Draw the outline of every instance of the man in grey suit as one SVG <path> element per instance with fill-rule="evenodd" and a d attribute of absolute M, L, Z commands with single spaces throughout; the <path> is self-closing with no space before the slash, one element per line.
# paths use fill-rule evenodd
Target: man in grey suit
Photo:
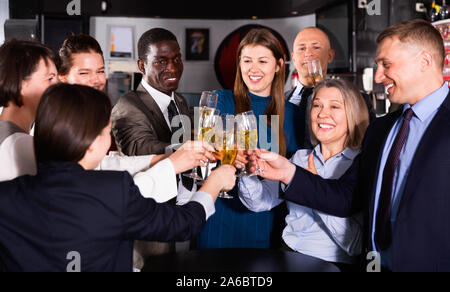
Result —
<path fill-rule="evenodd" d="M 182 130 L 189 131 L 190 127 L 187 122 L 172 126 L 172 119 L 179 115 L 190 116 L 188 103 L 182 96 L 176 93 L 183 70 L 183 64 L 179 45 L 174 34 L 162 28 L 155 28 L 149 30 L 142 35 L 138 42 L 138 50 L 139 58 L 137 64 L 143 76 L 142 81 L 137 90 L 128 93 L 121 97 L 113 109 L 112 114 L 112 128 L 118 148 L 123 154 L 131 156 L 137 155 L 163 154 L 170 152 L 172 136 Z M 142 268 L 143 262 L 148 256 L 162 254 L 175 251 L 175 243 L 143 242 L 135 242 L 135 267 Z"/>
<path fill-rule="evenodd" d="M 190 127 L 184 123 L 176 127 L 171 126 L 172 118 L 178 115 L 190 116 L 188 103 L 182 96 L 176 93 L 183 70 L 183 64 L 179 45 L 175 36 L 171 32 L 161 28 L 154 28 L 144 33 L 139 40 L 138 45 L 139 60 L 136 62 L 143 76 L 142 82 L 136 91 L 129 92 L 119 99 L 112 113 L 112 126 L 117 145 L 120 151 L 126 155 L 136 155 L 165 154 L 167 149 L 171 144 L 171 137 L 181 128 L 187 131 Z"/>
<path fill-rule="evenodd" d="M 285 95 L 286 100 L 297 105 L 304 110 L 306 119 L 305 124 L 305 137 L 302 148 L 308 149 L 312 148 L 309 132 L 309 114 L 307 111 L 309 99 L 311 98 L 313 87 L 313 83 L 308 73 L 307 62 L 308 60 L 319 59 L 321 63 L 323 76 L 326 78 L 328 66 L 334 59 L 335 53 L 331 46 L 330 40 L 326 33 L 320 29 L 315 27 L 307 27 L 300 31 L 294 40 L 292 56 L 292 60 L 299 76 L 299 84 L 293 89 L 286 92 Z M 369 96 L 362 94 L 368 107 L 370 119 L 375 119 L 375 114 L 372 103 Z"/>

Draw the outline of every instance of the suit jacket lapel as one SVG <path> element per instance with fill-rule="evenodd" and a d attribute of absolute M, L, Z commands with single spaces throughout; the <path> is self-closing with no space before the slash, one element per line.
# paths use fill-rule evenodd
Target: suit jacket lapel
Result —
<path fill-rule="evenodd" d="M 170 142 L 171 130 L 168 126 L 165 118 L 160 108 L 152 96 L 144 88 L 141 83 L 137 89 L 137 93 L 147 107 L 152 113 L 152 123 L 159 136 L 162 140 Z"/>
<path fill-rule="evenodd" d="M 400 214 L 400 209 L 413 195 L 416 189 L 416 187 L 424 177 L 424 167 L 430 163 L 436 166 L 436 159 L 442 162 L 442 157 L 435 151 L 436 147 L 442 148 L 437 141 L 441 136 L 444 139 L 443 135 L 447 135 L 450 129 L 450 93 L 449 93 L 438 111 L 428 127 L 420 141 L 410 167 L 404 191 L 399 206 L 399 212 Z"/>
<path fill-rule="evenodd" d="M 286 92 L 285 93 L 285 97 L 286 101 L 289 101 L 295 91 L 297 87 L 294 88 Z"/>

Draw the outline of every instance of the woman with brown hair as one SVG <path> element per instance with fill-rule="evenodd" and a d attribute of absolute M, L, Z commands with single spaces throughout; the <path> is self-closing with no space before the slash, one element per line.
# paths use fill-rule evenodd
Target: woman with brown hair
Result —
<path fill-rule="evenodd" d="M 58 82 L 56 64 L 58 59 L 56 54 L 46 46 L 33 42 L 14 40 L 8 40 L 0 48 L 0 106 L 4 107 L 0 117 L 0 181 L 12 179 L 18 176 L 28 174 L 32 175 L 36 173 L 36 168 L 32 138 L 30 134 L 35 118 L 37 108 L 43 92 L 51 85 Z"/>
<path fill-rule="evenodd" d="M 59 51 L 59 55 L 61 60 L 61 64 L 58 69 L 59 78 L 62 82 L 72 84 L 77 84 L 89 86 L 101 91 L 105 88 L 106 82 L 105 66 L 103 52 L 98 42 L 91 36 L 83 34 L 69 36 L 64 42 Z"/>
<path fill-rule="evenodd" d="M 303 168 L 307 168 L 324 178 L 337 179 L 350 167 L 354 159 L 359 153 L 364 135 L 369 123 L 368 111 L 364 100 L 358 90 L 353 84 L 343 80 L 332 79 L 323 81 L 315 88 L 309 109 L 311 141 L 315 147 L 313 150 L 300 150 L 292 157 L 291 162 Z M 362 228 L 363 222 L 361 213 L 350 218 L 339 218 L 288 201 L 289 214 L 286 218 L 286 225 L 282 237 L 287 249 L 320 258 L 327 261 L 336 263 L 341 269 L 346 270 L 355 262 L 355 257 L 361 253 L 363 234 Z M 257 212 L 269 210 L 285 200 L 279 198 L 279 182 L 267 180 L 262 181 L 251 177 L 242 179 L 239 185 L 242 202 L 251 210 Z"/>
<path fill-rule="evenodd" d="M 46 89 L 37 111 L 34 141 L 38 170 L 36 176 L 23 176 L 11 181 L 0 183 L 0 234 L 0 263 L 0 271 L 65 271 L 74 266 L 77 271 L 132 271 L 132 261 L 133 243 L 134 239 L 167 241 L 176 240 L 183 241 L 195 236 L 208 218 L 214 211 L 214 202 L 220 190 L 233 188 L 235 168 L 231 166 L 223 166 L 212 173 L 202 187 L 186 205 L 180 207 L 157 203 L 152 199 L 143 197 L 128 172 L 110 171 L 92 171 L 104 157 L 110 145 L 111 115 L 111 104 L 107 95 L 90 87 L 77 85 L 58 84 Z M 78 255 L 79 263 L 71 263 L 72 254 Z"/>
<path fill-rule="evenodd" d="M 277 151 L 284 156 L 288 153 L 295 153 L 298 148 L 298 142 L 303 140 L 304 114 L 298 107 L 290 103 L 285 103 L 284 96 L 285 70 L 285 56 L 282 48 L 278 40 L 269 30 L 257 28 L 250 31 L 241 41 L 238 50 L 237 72 L 235 82 L 234 90 L 217 90 L 219 95 L 217 108 L 223 116 L 229 114 L 233 115 L 252 110 L 257 118 L 259 137 L 267 137 L 267 141 L 259 140 L 259 146 L 268 145 L 272 145 L 272 151 Z M 232 200 L 219 198 L 216 206 L 217 214 L 210 219 L 200 235 L 198 241 L 198 248 L 269 248 L 274 215 L 272 211 L 257 213 L 248 211 L 242 204 L 236 195 L 236 189 L 229 194 L 235 194 Z M 270 133 L 276 133 L 276 137 L 272 137 Z M 271 129 L 272 124 L 279 127 Z"/>

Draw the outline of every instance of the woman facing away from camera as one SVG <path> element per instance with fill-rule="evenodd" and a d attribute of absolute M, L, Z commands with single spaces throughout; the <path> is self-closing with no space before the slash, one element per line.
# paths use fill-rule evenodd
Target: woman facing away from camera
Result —
<path fill-rule="evenodd" d="M 298 150 L 291 159 L 294 164 L 308 169 L 326 179 L 336 179 L 342 176 L 351 165 L 354 159 L 359 153 L 364 135 L 369 123 L 368 113 L 364 100 L 356 87 L 352 84 L 343 80 L 333 79 L 323 81 L 315 88 L 309 109 L 310 115 L 310 125 L 311 140 L 316 147 L 311 150 Z M 334 263 L 344 271 L 352 271 L 356 269 L 357 257 L 361 252 L 363 233 L 362 229 L 363 221 L 361 213 L 350 218 L 340 218 L 287 201 L 289 213 L 286 217 L 286 226 L 282 235 L 285 249 L 313 256 Z M 279 182 L 248 177 L 241 180 L 239 184 L 241 202 L 252 211 L 259 212 L 272 209 L 283 201 L 279 196 Z"/>
<path fill-rule="evenodd" d="M 142 196 L 128 172 L 106 171 L 92 171 L 101 161 L 110 147 L 110 123 L 111 103 L 106 94 L 89 87 L 77 85 L 58 84 L 46 89 L 37 110 L 34 141 L 38 170 L 35 176 L 23 176 L 14 180 L 0 183 L 0 234 L 0 255 L 1 269 L 8 271 L 66 271 L 69 263 L 67 256 L 74 251 L 80 256 L 79 271 L 132 271 L 132 261 L 133 243 L 134 239 L 164 241 L 189 239 L 197 234 L 207 219 L 214 211 L 214 202 L 220 189 L 231 189 L 234 185 L 235 167 L 224 166 L 214 171 L 203 186 L 186 205 L 177 208 L 166 203 L 159 204 Z"/>

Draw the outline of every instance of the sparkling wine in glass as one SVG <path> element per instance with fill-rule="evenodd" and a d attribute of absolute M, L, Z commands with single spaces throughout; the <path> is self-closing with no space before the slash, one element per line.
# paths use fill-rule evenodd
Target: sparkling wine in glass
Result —
<path fill-rule="evenodd" d="M 323 76 L 321 64 L 319 59 L 313 59 L 315 60 L 311 60 L 307 61 L 308 68 L 308 72 L 310 77 L 312 81 L 314 86 L 317 86 L 318 83 L 323 80 Z"/>
<path fill-rule="evenodd" d="M 215 127 L 220 117 L 220 111 L 216 109 L 212 108 L 204 107 L 206 108 L 195 108 L 195 111 L 199 112 L 198 128 L 197 133 L 197 140 L 210 143 L 210 144 L 214 145 L 215 133 Z M 201 176 L 197 174 L 198 167 L 195 167 L 190 174 L 182 174 L 185 176 L 196 180 L 203 183 L 204 179 Z"/>
<path fill-rule="evenodd" d="M 248 112 L 241 113 L 236 116 L 237 136 L 237 142 L 238 150 L 256 150 L 258 143 L 258 134 L 256 117 L 252 111 L 246 111 Z M 238 177 L 250 176 L 253 174 L 248 173 L 246 169 L 244 168 L 238 173 Z"/>
<path fill-rule="evenodd" d="M 219 128 L 216 133 L 216 137 L 215 144 L 216 152 L 215 157 L 220 160 L 222 165 L 234 165 L 235 160 L 237 156 L 237 146 L 235 122 L 235 117 L 232 115 L 228 115 L 222 119 L 222 129 Z M 217 197 L 226 198 L 234 198 L 231 196 L 226 192 L 222 190 Z"/>

